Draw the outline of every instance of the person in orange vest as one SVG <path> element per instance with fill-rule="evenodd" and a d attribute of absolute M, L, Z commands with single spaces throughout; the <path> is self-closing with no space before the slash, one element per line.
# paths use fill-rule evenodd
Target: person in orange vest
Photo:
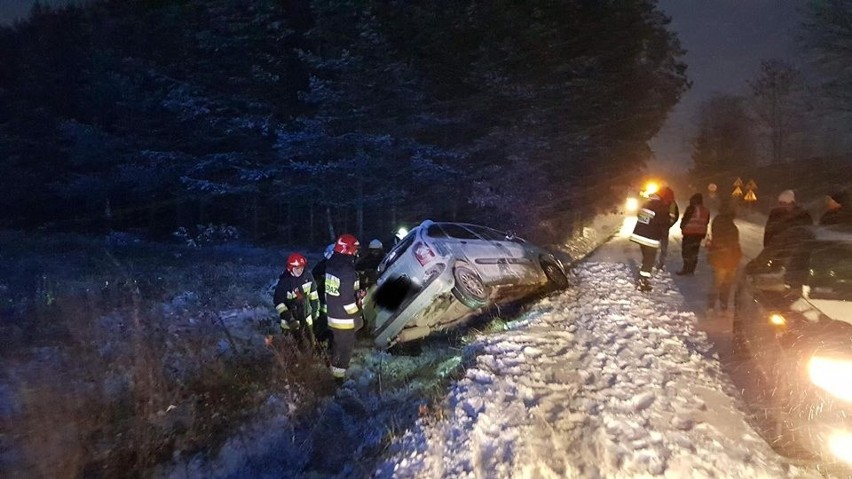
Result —
<path fill-rule="evenodd" d="M 681 275 L 693 275 L 696 269 L 701 241 L 706 237 L 710 216 L 709 209 L 703 205 L 703 197 L 700 193 L 696 193 L 690 199 L 689 204 L 681 220 L 681 228 L 683 237 L 682 246 L 682 251 L 683 267 L 678 271 L 674 274 Z"/>

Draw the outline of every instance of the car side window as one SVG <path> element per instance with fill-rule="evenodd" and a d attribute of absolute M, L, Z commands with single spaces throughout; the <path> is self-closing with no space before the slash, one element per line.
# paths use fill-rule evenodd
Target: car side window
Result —
<path fill-rule="evenodd" d="M 811 288 L 811 298 L 819 298 L 845 300 L 852 300 L 852 246 L 840 244 L 825 244 L 814 249 L 811 253 L 809 262 L 807 283 Z"/>
<path fill-rule="evenodd" d="M 476 225 L 475 225 L 465 225 L 472 231 L 477 234 L 484 239 L 490 241 L 507 241 L 506 233 L 490 228 Z"/>
<path fill-rule="evenodd" d="M 441 227 L 448 237 L 457 239 L 468 240 L 473 240 L 480 239 L 476 234 L 458 224 L 448 223 L 442 223 Z"/>
<path fill-rule="evenodd" d="M 447 233 L 437 224 L 433 224 L 428 227 L 427 231 L 427 235 L 432 238 L 447 238 Z"/>

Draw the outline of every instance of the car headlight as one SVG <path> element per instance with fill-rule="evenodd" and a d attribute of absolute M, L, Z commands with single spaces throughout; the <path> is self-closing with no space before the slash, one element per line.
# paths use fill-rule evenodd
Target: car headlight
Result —
<path fill-rule="evenodd" d="M 835 431 L 829 438 L 829 448 L 832 454 L 842 461 L 852 465 L 852 433 L 844 431 Z"/>
<path fill-rule="evenodd" d="M 626 200 L 625 206 L 625 210 L 630 213 L 632 213 L 638 211 L 639 207 L 639 202 L 637 198 L 635 198 L 631 197 Z"/>
<path fill-rule="evenodd" d="M 852 402 L 852 361 L 843 359 L 837 359 L 816 355 L 810 358 L 808 365 L 808 371 L 809 377 L 812 383 L 839 399 L 848 402 Z"/>

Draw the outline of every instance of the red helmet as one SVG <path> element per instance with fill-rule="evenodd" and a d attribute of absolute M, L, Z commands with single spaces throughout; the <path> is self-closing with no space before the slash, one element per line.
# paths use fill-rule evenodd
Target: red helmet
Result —
<path fill-rule="evenodd" d="M 348 234 L 342 234 L 337 240 L 334 246 L 334 251 L 338 253 L 346 254 L 351 255 L 355 255 L 360 247 L 360 243 L 354 235 Z"/>
<path fill-rule="evenodd" d="M 299 267 L 303 268 L 307 265 L 307 261 L 305 257 L 301 254 L 297 253 L 292 253 L 288 258 L 286 267 L 288 272 L 292 272 L 293 268 Z"/>

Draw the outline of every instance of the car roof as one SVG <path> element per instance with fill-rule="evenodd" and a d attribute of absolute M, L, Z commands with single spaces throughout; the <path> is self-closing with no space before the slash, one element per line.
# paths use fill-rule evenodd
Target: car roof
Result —
<path fill-rule="evenodd" d="M 801 227 L 801 229 L 809 232 L 810 239 L 818 241 L 837 242 L 847 242 L 852 243 L 852 225 L 832 225 L 830 226 L 815 226 Z"/>

